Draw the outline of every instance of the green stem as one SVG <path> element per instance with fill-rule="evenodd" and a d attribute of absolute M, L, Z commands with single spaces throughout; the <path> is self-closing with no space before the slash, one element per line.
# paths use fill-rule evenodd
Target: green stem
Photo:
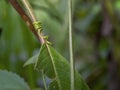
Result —
<path fill-rule="evenodd" d="M 43 70 L 42 72 L 42 77 L 45 89 L 45 90 L 49 90 L 47 88 L 45 77 Z"/>
<path fill-rule="evenodd" d="M 28 1 L 29 0 L 22 0 L 22 1 L 29 13 L 31 17 L 33 23 L 36 22 L 38 22 L 34 14 L 31 6 Z M 36 30 L 38 31 L 38 35 L 42 45 L 43 44 L 46 42 L 42 33 L 40 29 Z"/>
<path fill-rule="evenodd" d="M 30 15 L 33 22 L 37 21 L 37 20 L 33 12 L 32 8 L 27 0 L 22 0 L 23 4 L 27 7 L 26 8 L 28 11 Z"/>
<path fill-rule="evenodd" d="M 69 43 L 70 57 L 70 68 L 71 72 L 70 70 L 71 74 L 71 90 L 74 90 L 74 66 L 73 53 L 72 39 L 72 0 L 68 0 L 68 7 L 69 11 L 68 9 L 69 13 Z"/>

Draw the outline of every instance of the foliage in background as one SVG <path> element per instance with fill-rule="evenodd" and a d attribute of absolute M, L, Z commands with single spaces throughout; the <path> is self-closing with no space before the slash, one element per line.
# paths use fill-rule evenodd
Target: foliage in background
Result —
<path fill-rule="evenodd" d="M 118 0 L 113 0 L 112 3 L 108 0 L 84 0 L 74 0 L 74 10 L 73 23 L 74 31 L 73 29 L 74 37 L 74 44 L 75 62 L 75 66 L 86 80 L 88 84 L 92 90 L 106 90 L 111 85 L 110 82 L 113 82 L 113 86 L 115 81 L 111 79 L 111 75 L 116 76 L 117 82 L 119 82 L 120 74 L 119 69 L 120 71 L 120 67 L 115 66 L 119 66 L 120 58 L 119 50 L 120 48 L 119 42 L 120 38 L 120 29 L 119 25 L 120 15 L 120 1 Z M 38 87 L 39 86 L 43 86 L 41 82 L 41 78 L 39 76 L 40 74 L 34 71 L 32 66 L 28 66 L 27 68 L 22 68 L 24 63 L 29 57 L 34 55 L 38 52 L 39 48 L 39 44 L 35 38 L 28 29 L 24 22 L 21 19 L 21 18 L 16 12 L 7 2 L 7 0 L 1 0 L 0 3 L 0 59 L 0 69 L 5 69 L 16 72 L 16 73 L 20 74 L 20 76 L 24 77 L 31 87 L 32 88 Z M 54 47 L 64 56 L 68 58 L 68 34 L 67 27 L 68 29 L 67 10 L 67 0 L 30 0 L 31 3 L 34 8 L 35 11 L 38 18 L 42 21 L 44 31 L 48 36 L 49 34 L 50 41 L 53 42 Z M 106 1 L 105 5 L 107 8 L 107 12 L 103 10 L 102 1 Z M 108 28 L 110 24 L 111 26 L 112 24 L 112 29 L 110 32 Z M 113 13 L 113 14 L 110 13 L 111 9 Z M 112 70 L 111 68 L 115 68 L 115 71 L 114 69 Z M 111 8 L 111 3 L 112 4 L 112 10 Z M 119 65 L 116 65 L 116 61 L 117 63 Z M 111 24 L 108 23 L 110 22 Z M 118 90 L 120 89 L 115 89 Z"/>

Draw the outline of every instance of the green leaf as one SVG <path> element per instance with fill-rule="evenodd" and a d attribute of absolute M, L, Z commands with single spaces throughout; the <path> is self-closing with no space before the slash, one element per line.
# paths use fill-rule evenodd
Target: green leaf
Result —
<path fill-rule="evenodd" d="M 24 82 L 24 80 L 17 75 L 11 72 L 6 71 L 2 70 L 0 70 L 0 90 L 30 90 L 28 85 Z"/>
<path fill-rule="evenodd" d="M 34 64 L 35 63 L 37 59 L 39 54 L 38 54 L 34 56 L 29 59 L 24 65 L 25 66 L 29 65 L 30 64 Z"/>
<path fill-rule="evenodd" d="M 52 79 L 52 82 L 50 83 L 48 88 L 50 89 L 48 90 L 70 90 L 70 66 L 68 61 L 58 53 L 55 49 L 48 45 L 42 45 L 42 46 L 40 50 L 39 55 L 40 56 L 36 55 L 32 58 L 25 63 L 27 63 L 29 62 L 30 65 L 30 61 L 32 65 L 33 61 L 35 63 L 37 64 L 36 67 L 38 70 L 43 71 L 45 75 L 51 79 Z M 76 70 L 75 73 L 75 90 L 89 90 L 89 89 L 85 82 Z M 38 58 L 37 63 L 36 63 L 36 59 Z M 27 64 L 25 64 L 27 65 L 29 65 Z"/>

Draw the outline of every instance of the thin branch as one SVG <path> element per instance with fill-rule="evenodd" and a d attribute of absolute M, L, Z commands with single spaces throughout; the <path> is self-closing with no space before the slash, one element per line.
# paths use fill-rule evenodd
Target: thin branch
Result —
<path fill-rule="evenodd" d="M 72 0 L 68 0 L 68 7 L 69 11 L 68 9 L 69 13 L 69 43 L 70 57 L 70 63 L 71 77 L 71 90 L 74 90 L 74 66 L 73 53 L 72 39 Z"/>
<path fill-rule="evenodd" d="M 38 21 L 37 20 L 32 9 L 32 8 L 27 0 L 22 0 L 23 3 L 28 11 L 30 16 L 31 16 L 32 22 Z"/>
<path fill-rule="evenodd" d="M 17 0 L 8 0 L 11 4 L 16 10 L 20 15 L 22 18 L 26 23 L 30 29 L 32 31 L 39 41 L 40 42 L 41 41 L 39 37 L 39 36 L 34 28 L 32 21 L 30 18 L 19 4 Z"/>
<path fill-rule="evenodd" d="M 37 23 L 37 29 L 36 27 L 37 31 L 37 32 L 39 36 L 39 38 L 41 42 L 41 44 L 44 44 L 46 41 L 42 32 L 40 31 L 42 30 L 40 25 L 39 25 L 37 20 L 34 14 L 31 6 L 27 0 L 22 0 L 22 1 L 29 13 L 29 15 L 30 15 L 32 20 L 32 24 Z"/>

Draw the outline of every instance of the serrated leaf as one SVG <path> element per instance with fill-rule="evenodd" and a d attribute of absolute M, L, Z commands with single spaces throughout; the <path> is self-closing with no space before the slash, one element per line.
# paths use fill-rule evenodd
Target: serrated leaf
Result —
<path fill-rule="evenodd" d="M 21 79 L 18 75 L 11 72 L 6 71 L 4 70 L 0 70 L 0 90 L 30 90 L 29 87 L 22 78 Z"/>
<path fill-rule="evenodd" d="M 37 58 L 37 54 L 36 57 L 35 55 L 33 59 L 38 58 L 37 63 L 36 68 L 41 71 L 41 70 L 44 71 L 44 74 L 51 79 L 52 79 L 52 81 L 49 85 L 49 90 L 70 90 L 70 66 L 68 61 L 58 53 L 55 49 L 48 45 L 42 45 L 41 49 L 40 50 L 39 56 Z M 85 82 L 76 70 L 75 73 L 75 90 L 89 90 L 89 89 Z M 36 62 L 36 60 L 33 60 L 32 59 L 32 64 L 33 62 L 34 61 L 35 64 Z M 28 61 L 29 63 L 29 60 Z"/>

